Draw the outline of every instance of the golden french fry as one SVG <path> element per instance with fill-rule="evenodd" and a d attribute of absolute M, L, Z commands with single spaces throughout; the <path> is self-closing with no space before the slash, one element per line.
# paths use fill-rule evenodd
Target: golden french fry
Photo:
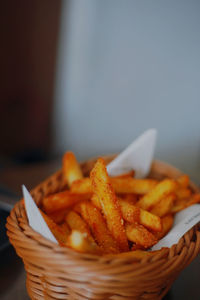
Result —
<path fill-rule="evenodd" d="M 70 192 L 77 193 L 91 193 L 93 192 L 90 178 L 89 177 L 85 177 L 85 178 L 78 180 L 74 181 L 71 186 L 70 190 L 72 191 Z"/>
<path fill-rule="evenodd" d="M 176 199 L 176 200 L 173 206 L 172 207 L 170 212 L 174 214 L 175 213 L 176 213 L 184 209 L 185 207 L 186 209 L 186 205 L 189 200 L 185 198 L 181 199 L 180 198 Z"/>
<path fill-rule="evenodd" d="M 48 215 L 55 223 L 60 224 L 64 222 L 65 218 L 66 215 L 69 210 L 68 208 L 66 209 L 52 212 L 49 214 Z"/>
<path fill-rule="evenodd" d="M 64 222 L 60 225 L 61 227 L 68 236 L 70 233 L 70 229 L 67 223 L 65 222 Z"/>
<path fill-rule="evenodd" d="M 200 194 L 193 194 L 193 195 L 189 200 L 186 206 L 187 207 L 188 207 L 194 204 L 200 203 Z"/>
<path fill-rule="evenodd" d="M 171 228 L 173 224 L 173 218 L 172 214 L 169 214 L 167 215 L 162 218 L 161 217 L 162 226 L 162 230 L 161 232 L 157 232 L 154 234 L 155 236 L 158 240 L 162 238 L 168 233 Z"/>
<path fill-rule="evenodd" d="M 113 187 L 115 192 L 119 194 L 131 194 L 129 193 L 138 194 L 145 194 L 152 190 L 156 185 L 159 181 L 152 179 L 138 179 L 127 177 L 129 178 L 117 178 L 113 177 L 111 178 L 110 179 L 110 183 L 111 183 Z M 71 187 L 71 191 L 75 193 L 90 193 L 92 192 L 92 188 L 90 178 L 82 178 L 84 179 L 77 180 L 72 183 Z"/>
<path fill-rule="evenodd" d="M 187 175 L 183 175 L 181 176 L 176 180 L 177 184 L 178 185 L 176 190 L 175 192 L 178 199 L 190 198 L 192 194 L 192 192 L 190 188 L 189 187 L 189 176 Z"/>
<path fill-rule="evenodd" d="M 126 193 L 128 194 L 119 194 L 119 197 L 128 202 L 134 205 L 138 200 L 138 198 L 136 194 L 130 193 Z"/>
<path fill-rule="evenodd" d="M 122 218 L 121 213 L 120 207 L 109 178 L 107 172 L 104 160 L 101 158 L 99 158 L 96 163 L 90 175 L 92 183 L 93 192 L 97 195 L 101 204 L 103 213 L 104 213 L 107 223 L 108 228 L 114 238 L 117 242 L 119 246 L 121 251 L 128 251 L 128 243 L 124 227 L 124 222 Z"/>
<path fill-rule="evenodd" d="M 91 195 L 92 194 L 77 194 L 67 190 L 68 191 L 61 192 L 51 195 L 44 197 L 42 204 L 43 208 L 45 212 L 50 213 L 61 210 L 66 209 L 75 204 L 79 201 L 83 200 L 87 200 L 90 199 Z"/>
<path fill-rule="evenodd" d="M 65 245 L 66 247 L 67 239 L 68 239 L 68 235 L 66 231 L 64 231 L 62 227 L 58 225 L 52 220 L 43 212 L 40 210 L 41 213 L 43 217 L 49 228 L 57 240 L 61 245 Z"/>
<path fill-rule="evenodd" d="M 119 253 L 119 248 L 116 241 L 113 238 L 107 227 L 104 219 L 100 211 L 94 206 L 91 203 L 87 202 L 81 202 L 76 205 L 74 209 L 76 211 L 81 214 L 82 218 L 85 220 L 89 227 L 92 233 L 95 240 L 104 253 Z"/>
<path fill-rule="evenodd" d="M 119 201 L 122 213 L 122 216 L 124 220 L 130 223 L 137 223 L 141 224 L 149 229 L 153 230 L 154 231 L 161 231 L 162 227 L 161 225 L 161 221 L 159 217 L 149 212 L 139 208 L 128 202 L 124 200 L 120 199 L 119 200 Z"/>
<path fill-rule="evenodd" d="M 160 182 L 149 192 L 140 199 L 137 204 L 140 207 L 147 210 L 151 208 L 157 204 L 162 198 L 171 193 L 174 192 L 177 186 L 176 182 L 173 180 L 169 179 L 165 179 Z"/>
<path fill-rule="evenodd" d="M 173 193 L 171 193 L 160 200 L 150 211 L 153 214 L 157 216 L 162 217 L 170 213 L 172 209 L 174 202 L 176 198 L 176 195 Z"/>
<path fill-rule="evenodd" d="M 174 205 L 171 210 L 171 214 L 172 212 L 173 214 L 178 212 L 194 204 L 200 203 L 200 194 L 193 194 L 190 198 L 186 198 L 180 199 L 180 198 L 176 200 Z"/>
<path fill-rule="evenodd" d="M 181 199 L 185 198 L 189 198 L 192 194 L 191 190 L 188 188 L 179 188 L 181 189 L 177 189 L 175 192 L 178 198 Z"/>
<path fill-rule="evenodd" d="M 132 170 L 128 172 L 117 176 L 112 177 L 114 178 L 118 178 L 122 179 L 132 177 L 130 178 L 134 177 L 135 172 L 136 171 Z"/>
<path fill-rule="evenodd" d="M 91 200 L 91 201 L 93 204 L 95 206 L 101 210 L 102 209 L 100 201 L 97 195 L 95 194 L 93 194 Z"/>
<path fill-rule="evenodd" d="M 140 194 L 145 194 L 152 190 L 156 185 L 158 182 L 157 180 L 151 179 L 142 179 L 128 178 L 124 179 L 118 178 L 111 178 L 111 183 L 116 193 L 123 194 L 129 193 Z"/>
<path fill-rule="evenodd" d="M 126 227 L 126 232 L 128 240 L 129 240 L 135 243 L 135 244 L 143 246 L 145 249 L 149 248 L 158 242 L 154 235 L 143 226 L 136 223 L 133 224 L 126 224 L 125 229 Z"/>
<path fill-rule="evenodd" d="M 183 188 L 187 188 L 189 184 L 189 176 L 185 174 L 181 176 L 176 180 L 179 186 Z"/>
<path fill-rule="evenodd" d="M 159 216 L 154 215 L 151 213 L 140 208 L 125 200 L 118 198 L 119 203 L 121 208 L 122 218 L 126 221 L 130 223 L 134 223 L 136 222 L 143 225 L 148 228 L 155 231 L 161 231 L 162 227 L 161 226 L 161 221 L 159 217 Z M 98 197 L 94 194 L 91 199 L 92 202 L 96 207 L 101 208 L 101 205 Z"/>
<path fill-rule="evenodd" d="M 73 152 L 66 152 L 64 156 L 63 157 L 63 176 L 65 179 L 69 187 L 70 185 L 71 187 L 72 182 L 78 179 L 84 178 L 79 164 L 77 161 L 75 156 Z"/>
<path fill-rule="evenodd" d="M 81 232 L 82 233 L 87 237 L 88 241 L 95 244 L 94 238 L 92 236 L 88 225 L 81 217 L 81 216 L 74 211 L 70 211 L 66 217 L 66 221 L 69 226 L 72 230 L 76 230 Z"/>
<path fill-rule="evenodd" d="M 72 230 L 77 230 L 83 233 L 86 233 L 87 236 L 92 238 L 91 235 L 89 228 L 86 222 L 74 211 L 70 211 L 66 216 L 67 217 L 65 219 L 67 223 Z"/>
<path fill-rule="evenodd" d="M 69 236 L 67 241 L 68 247 L 70 247 L 75 250 L 82 253 L 88 253 L 97 254 L 101 254 L 101 250 L 100 249 L 94 241 L 92 243 L 85 235 L 85 234 L 77 230 L 72 230 L 72 232 Z"/>

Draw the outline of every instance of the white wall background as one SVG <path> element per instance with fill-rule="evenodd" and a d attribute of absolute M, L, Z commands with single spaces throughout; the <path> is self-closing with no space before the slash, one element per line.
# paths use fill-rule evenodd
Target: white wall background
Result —
<path fill-rule="evenodd" d="M 192 175 L 197 182 L 200 177 L 200 12 L 200 0 L 170 0 L 166 1 L 152 0 L 72 0 L 63 2 L 56 86 L 55 100 L 54 133 L 55 144 L 54 153 L 61 153 L 68 149 L 74 150 L 79 159 L 85 159 L 91 156 L 119 151 L 129 144 L 132 140 L 149 127 L 155 127 L 160 131 L 156 151 L 156 157 L 172 163 Z"/>

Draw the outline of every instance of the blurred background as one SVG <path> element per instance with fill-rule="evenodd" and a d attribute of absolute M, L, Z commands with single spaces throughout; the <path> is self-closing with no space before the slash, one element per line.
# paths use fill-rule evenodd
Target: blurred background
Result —
<path fill-rule="evenodd" d="M 64 1 L 44 0 L 20 1 L 1 1 L 2 38 L 1 47 L 0 124 L 0 133 L 1 145 L 0 152 L 2 168 L 9 163 L 27 163 L 55 158 L 62 154 L 65 150 L 70 149 L 82 160 L 95 155 L 120 151 L 147 128 L 154 127 L 158 129 L 159 135 L 155 156 L 174 164 L 190 174 L 197 180 L 200 174 L 200 120 L 199 116 L 200 98 L 200 37 L 199 33 L 200 25 L 199 16 L 200 4 L 198 0 L 187 1 L 179 0 L 160 1 L 150 0 L 146 1 L 118 0 L 74 0 Z"/>
<path fill-rule="evenodd" d="M 29 189 L 37 184 L 61 165 L 61 156 L 67 150 L 73 150 L 80 161 L 92 156 L 117 152 L 122 150 L 144 131 L 149 128 L 157 128 L 159 132 L 155 156 L 176 166 L 189 174 L 196 183 L 200 184 L 200 33 L 200 0 L 170 0 L 166 1 L 148 0 L 139 1 L 135 0 L 41 0 L 7 0 L 0 3 L 1 36 L 0 101 L 0 189 L 5 200 L 5 194 L 16 201 L 21 193 L 21 184 L 25 183 Z M 5 293 L 5 289 L 9 290 L 9 284 L 5 271 L 1 275 L 0 299 L 25 299 L 24 274 L 16 277 L 21 283 L 15 282 L 16 289 Z M 179 289 L 176 299 L 197 299 L 192 281 L 188 293 Z"/>

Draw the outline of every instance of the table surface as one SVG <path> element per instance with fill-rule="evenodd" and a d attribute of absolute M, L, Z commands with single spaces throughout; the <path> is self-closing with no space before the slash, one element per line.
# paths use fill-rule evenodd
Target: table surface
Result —
<path fill-rule="evenodd" d="M 14 249 L 10 246 L 0 254 L 0 300 L 27 300 L 29 298 L 26 292 L 25 281 L 25 273 L 22 261 L 15 253 Z M 25 184 L 29 189 L 33 187 L 55 171 L 61 167 L 61 160 L 56 160 L 49 163 L 43 163 L 36 165 L 11 168 L 0 172 L 0 183 L 5 185 L 21 196 L 20 188 L 22 184 Z M 186 300 L 190 299 L 195 300 L 200 300 L 200 256 L 198 256 L 179 276 L 173 285 L 169 293 L 164 299 L 167 300 Z"/>

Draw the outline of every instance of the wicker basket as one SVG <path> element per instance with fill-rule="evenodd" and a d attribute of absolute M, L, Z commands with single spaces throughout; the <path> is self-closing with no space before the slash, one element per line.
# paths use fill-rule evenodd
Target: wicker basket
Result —
<path fill-rule="evenodd" d="M 10 241 L 15 248 L 17 253 L 23 260 L 27 275 L 27 279 L 26 283 L 28 292 L 31 299 L 68 299 L 72 300 L 79 299 L 91 299 L 95 300 L 106 299 L 120 300 L 129 299 L 161 299 L 167 292 L 181 271 L 196 257 L 200 250 L 200 226 L 196 225 L 179 240 L 178 244 L 164 250 L 144 259 L 136 259 L 130 253 L 126 255 L 108 255 L 101 257 L 89 254 L 81 254 L 67 248 L 62 247 L 49 241 L 31 229 L 27 221 L 26 214 L 21 200 L 16 204 L 7 220 L 7 228 Z M 43 197 L 48 194 L 62 190 L 64 187 L 61 170 L 59 171 L 38 186 L 32 190 L 32 195 L 38 205 Z M 165 176 L 175 178 L 180 175 L 180 171 L 162 162 L 154 161 L 151 172 L 150 177 L 157 177 L 161 178 Z M 86 176 L 96 160 L 94 159 L 82 164 L 82 169 Z M 106 157 L 107 162 L 111 160 L 111 157 Z M 192 189 L 197 189 L 193 184 Z"/>

